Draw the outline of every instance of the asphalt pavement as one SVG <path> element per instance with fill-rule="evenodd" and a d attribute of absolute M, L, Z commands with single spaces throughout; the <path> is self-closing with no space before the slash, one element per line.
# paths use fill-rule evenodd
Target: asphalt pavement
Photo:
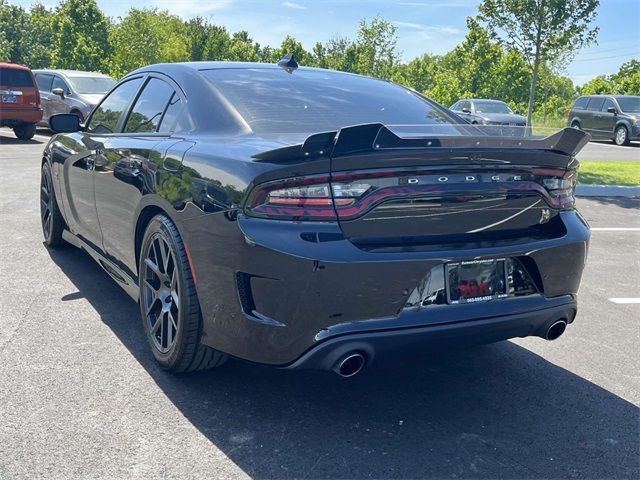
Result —
<path fill-rule="evenodd" d="M 597 142 L 593 141 L 588 143 L 576 157 L 581 161 L 636 161 L 640 162 L 640 142 L 633 142 L 626 146 L 618 146 L 611 142 Z"/>
<path fill-rule="evenodd" d="M 68 479 L 111 478 L 639 478 L 640 424 L 639 338 L 640 304 L 615 303 L 609 299 L 640 297 L 640 198 L 579 198 L 578 207 L 594 229 L 581 291 L 578 318 L 555 343 L 532 337 L 470 349 L 424 354 L 380 361 L 348 381 L 328 372 L 293 372 L 232 361 L 217 370 L 181 376 L 166 373 L 157 368 L 146 344 L 136 304 L 84 253 L 73 248 L 51 251 L 42 244 L 38 205 L 40 156 L 46 137 L 19 143 L 7 129 L 0 129 L 0 273 L 4 290 L 0 312 L 0 479 L 53 478 Z"/>

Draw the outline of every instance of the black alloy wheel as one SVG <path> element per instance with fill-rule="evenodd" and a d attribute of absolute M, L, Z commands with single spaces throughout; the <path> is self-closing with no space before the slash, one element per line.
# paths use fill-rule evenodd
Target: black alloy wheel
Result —
<path fill-rule="evenodd" d="M 220 366 L 226 359 L 225 355 L 200 343 L 202 318 L 192 273 L 189 264 L 184 244 L 176 227 L 166 215 L 159 214 L 151 220 L 146 230 L 141 246 L 139 269 L 140 297 L 139 301 L 144 329 L 154 356 L 163 368 L 176 372 L 187 372 Z"/>

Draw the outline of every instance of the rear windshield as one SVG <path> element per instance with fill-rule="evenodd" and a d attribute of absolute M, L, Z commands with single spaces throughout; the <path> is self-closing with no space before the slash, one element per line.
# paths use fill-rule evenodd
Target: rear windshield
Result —
<path fill-rule="evenodd" d="M 388 125 L 446 125 L 456 123 L 454 119 L 406 89 L 384 81 L 335 72 L 316 70 L 297 70 L 290 74 L 281 69 L 252 68 L 248 69 L 226 69 L 206 70 L 201 72 L 224 96 L 235 108 L 255 133 L 313 133 L 336 130 L 346 126 L 378 122 Z M 459 134 L 458 130 L 451 126 L 451 135 Z"/>
<path fill-rule="evenodd" d="M 115 85 L 116 81 L 107 77 L 70 77 L 68 79 L 77 93 L 82 94 L 102 94 L 106 93 Z"/>
<path fill-rule="evenodd" d="M 26 70 L 1 67 L 0 70 L 0 85 L 7 87 L 33 87 L 33 81 L 30 72 Z"/>
<path fill-rule="evenodd" d="M 618 97 L 617 100 L 619 105 L 623 112 L 640 112 L 640 97 L 636 96 L 630 96 L 626 97 Z"/>
<path fill-rule="evenodd" d="M 501 102 L 481 102 L 475 101 L 474 105 L 476 113 L 503 113 L 507 114 L 512 113 L 511 109 L 505 104 Z"/>

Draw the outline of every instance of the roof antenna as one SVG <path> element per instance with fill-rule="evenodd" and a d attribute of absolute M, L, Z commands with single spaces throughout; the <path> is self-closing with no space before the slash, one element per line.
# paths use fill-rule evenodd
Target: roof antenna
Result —
<path fill-rule="evenodd" d="M 286 72 L 291 74 L 295 70 L 296 70 L 299 66 L 294 57 L 294 54 L 287 54 L 280 59 L 277 64 L 279 67 L 283 68 Z"/>

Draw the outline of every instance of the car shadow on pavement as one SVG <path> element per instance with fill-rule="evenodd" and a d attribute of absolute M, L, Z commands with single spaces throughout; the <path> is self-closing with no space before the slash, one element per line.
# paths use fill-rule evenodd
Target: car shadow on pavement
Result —
<path fill-rule="evenodd" d="M 511 342 L 458 351 L 427 354 L 377 363 L 349 381 L 327 372 L 279 370 L 232 360 L 218 370 L 178 376 L 161 371 L 155 364 L 144 337 L 136 304 L 83 252 L 71 248 L 50 252 L 51 257 L 78 289 L 64 296 L 68 299 L 84 297 L 180 411 L 206 437 L 252 478 L 437 478 L 450 477 L 495 478 L 638 478 L 638 409 L 629 402 Z"/>
<path fill-rule="evenodd" d="M 22 140 L 15 137 L 11 137 L 2 135 L 0 138 L 0 145 L 32 145 L 41 144 L 45 143 L 45 142 L 36 138 L 33 138 L 29 140 Z"/>

